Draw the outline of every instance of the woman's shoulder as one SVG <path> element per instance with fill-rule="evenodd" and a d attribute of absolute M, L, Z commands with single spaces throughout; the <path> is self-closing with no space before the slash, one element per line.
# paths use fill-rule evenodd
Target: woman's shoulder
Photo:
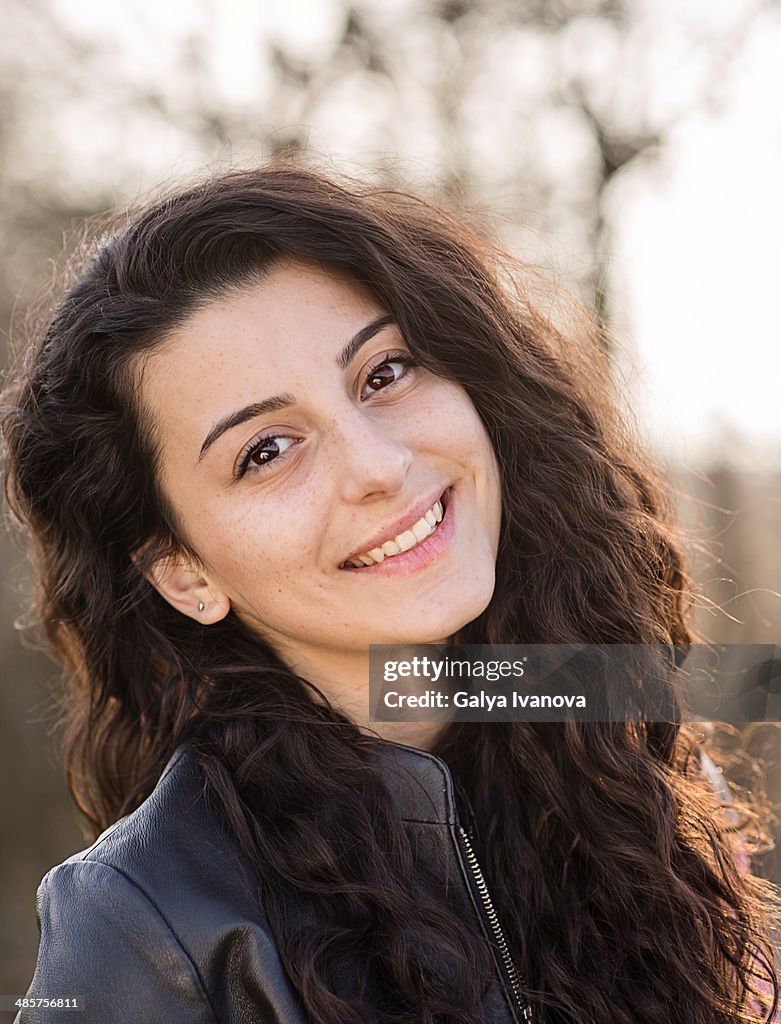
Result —
<path fill-rule="evenodd" d="M 223 956 L 246 961 L 252 975 L 259 963 L 276 972 L 277 954 L 248 869 L 226 823 L 206 796 L 204 780 L 194 753 L 187 746 L 176 751 L 150 796 L 137 809 L 110 827 L 90 846 L 50 870 L 39 886 L 37 904 L 41 943 L 30 995 L 68 992 L 86 997 L 85 1024 L 118 1018 L 128 1022 L 156 1020 L 206 1022 L 233 1020 L 233 994 L 225 989 Z M 20 1024 L 32 1024 L 39 1020 L 32 1011 L 19 1015 Z M 270 977 L 255 978 L 262 985 Z"/>
<path fill-rule="evenodd" d="M 64 885 L 72 888 L 84 881 L 84 898 L 109 900 L 132 897 L 137 906 L 144 902 L 161 915 L 176 935 L 191 936 L 201 928 L 212 931 L 221 917 L 229 920 L 252 915 L 254 907 L 259 924 L 263 921 L 256 897 L 257 885 L 227 821 L 208 794 L 205 779 L 194 750 L 187 743 L 177 749 L 163 771 L 153 791 L 138 808 L 112 825 L 89 846 L 52 869 L 43 880 L 51 892 Z"/>
<path fill-rule="evenodd" d="M 186 744 L 177 749 L 164 769 L 154 789 L 138 808 L 109 827 L 89 846 L 50 870 L 43 881 L 54 887 L 62 879 L 91 874 L 117 880 L 120 876 L 128 884 L 147 894 L 156 905 L 165 906 L 174 898 L 178 899 L 193 887 L 203 888 L 210 883 L 212 874 L 229 875 L 234 882 L 241 880 L 246 873 L 240 851 L 225 820 L 207 796 L 205 783 L 195 752 Z"/>

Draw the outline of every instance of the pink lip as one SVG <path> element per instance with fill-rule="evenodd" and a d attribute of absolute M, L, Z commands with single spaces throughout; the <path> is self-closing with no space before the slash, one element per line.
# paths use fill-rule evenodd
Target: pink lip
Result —
<path fill-rule="evenodd" d="M 408 575 L 440 558 L 450 547 L 454 534 L 455 515 L 452 489 L 448 488 L 444 493 L 445 503 L 445 514 L 436 530 L 413 548 L 400 554 L 385 558 L 383 562 L 361 568 L 344 567 L 344 571 L 357 575 L 386 576 Z"/>

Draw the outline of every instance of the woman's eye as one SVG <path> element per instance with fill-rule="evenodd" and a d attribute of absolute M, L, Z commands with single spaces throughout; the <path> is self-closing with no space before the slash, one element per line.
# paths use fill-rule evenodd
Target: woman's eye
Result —
<path fill-rule="evenodd" d="M 385 357 L 369 371 L 365 386 L 374 391 L 379 391 L 395 385 L 405 376 L 408 367 L 416 365 L 415 359 L 406 354 L 397 354 L 390 357 Z"/>
<path fill-rule="evenodd" d="M 241 478 L 252 466 L 261 469 L 267 464 L 284 455 L 288 448 L 298 443 L 296 439 L 281 435 L 261 438 L 252 442 L 241 457 L 237 472 L 237 478 Z"/>

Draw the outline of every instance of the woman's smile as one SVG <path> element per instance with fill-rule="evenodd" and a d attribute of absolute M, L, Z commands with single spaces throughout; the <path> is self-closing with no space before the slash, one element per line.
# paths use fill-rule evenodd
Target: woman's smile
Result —
<path fill-rule="evenodd" d="M 392 529 L 380 531 L 380 536 L 388 538 L 369 549 L 363 548 L 359 554 L 353 555 L 341 565 L 341 569 L 365 575 L 368 570 L 372 577 L 409 574 L 433 563 L 448 551 L 454 534 L 454 514 L 451 488 L 447 488 L 433 504 L 427 507 L 422 516 L 408 515 L 398 532 Z"/>
<path fill-rule="evenodd" d="M 442 642 L 482 612 L 492 597 L 501 518 L 501 488 L 498 466 L 487 431 L 463 387 L 423 367 L 387 309 L 348 276 L 317 264 L 289 261 L 276 264 L 257 282 L 232 291 L 202 306 L 143 362 L 140 376 L 142 401 L 161 441 L 158 476 L 189 547 L 197 553 L 204 570 L 173 583 L 158 580 L 165 597 L 188 615 L 202 602 L 201 622 L 217 621 L 231 609 L 253 630 L 297 664 L 315 664 L 328 651 L 365 652 L 371 643 Z"/>

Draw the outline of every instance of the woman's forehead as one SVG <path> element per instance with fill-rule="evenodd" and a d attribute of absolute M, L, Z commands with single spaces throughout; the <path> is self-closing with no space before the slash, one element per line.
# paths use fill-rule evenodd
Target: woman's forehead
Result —
<path fill-rule="evenodd" d="M 160 350 L 175 356 L 200 348 L 211 355 L 226 355 L 243 340 L 262 348 L 266 343 L 287 350 L 303 345 L 313 349 L 333 339 L 337 343 L 341 333 L 366 313 L 382 309 L 367 289 L 341 270 L 313 263 L 289 260 L 275 266 L 262 279 L 233 288 L 209 301 L 169 333 Z"/>
<path fill-rule="evenodd" d="M 367 290 L 339 271 L 313 264 L 291 261 L 276 267 L 263 279 L 213 298 L 168 335 L 158 347 L 144 356 L 138 373 L 141 404 L 160 435 L 179 445 L 192 444 L 193 437 L 244 403 L 264 402 L 271 396 L 298 397 L 339 378 L 344 369 L 342 355 L 349 351 L 351 342 L 365 330 L 380 335 L 390 318 Z"/>

